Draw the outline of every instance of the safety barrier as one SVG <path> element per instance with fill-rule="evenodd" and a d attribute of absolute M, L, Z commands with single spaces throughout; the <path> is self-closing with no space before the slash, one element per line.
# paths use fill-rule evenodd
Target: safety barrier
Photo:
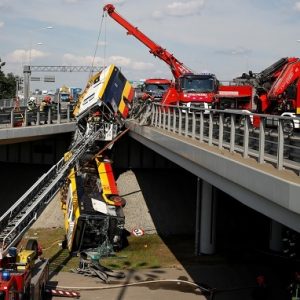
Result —
<path fill-rule="evenodd" d="M 283 117 L 231 110 L 221 110 L 196 108 L 191 110 L 189 107 L 175 106 L 164 106 L 160 104 L 154 103 L 152 108 L 151 117 L 151 125 L 179 135 L 206 143 L 211 146 L 216 146 L 220 149 L 227 149 L 231 152 L 240 153 L 243 158 L 253 157 L 261 164 L 268 162 L 276 166 L 277 170 L 290 169 L 300 175 L 300 118 Z"/>
<path fill-rule="evenodd" d="M 11 109 L 8 111 L 4 111 L 0 112 L 0 128 L 17 127 L 35 126 L 54 123 L 59 124 L 62 122 L 66 123 L 67 122 L 71 122 L 75 119 L 72 114 L 72 107 L 73 106 L 69 105 L 65 108 L 61 109 L 57 109 L 57 107 L 43 111 L 36 110 L 29 110 L 25 108 L 21 108 L 17 110 L 15 109 Z"/>

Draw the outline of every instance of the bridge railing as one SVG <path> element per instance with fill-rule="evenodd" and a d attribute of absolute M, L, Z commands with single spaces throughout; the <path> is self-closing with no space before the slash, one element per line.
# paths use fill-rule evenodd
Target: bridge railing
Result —
<path fill-rule="evenodd" d="M 12 98 L 8 99 L 0 99 L 0 107 L 2 110 L 8 108 L 12 108 L 16 106 L 16 100 Z M 18 101 L 18 105 L 21 106 L 26 107 L 27 105 L 27 100 L 23 99 L 19 99 Z"/>
<path fill-rule="evenodd" d="M 151 114 L 151 125 L 165 130 L 212 146 L 216 146 L 220 149 L 227 149 L 233 153 L 240 153 L 243 158 L 255 158 L 260 164 L 269 163 L 275 166 L 278 170 L 289 169 L 300 175 L 300 118 L 295 118 L 258 114 L 234 110 L 198 109 L 191 109 L 187 107 L 171 106 L 165 106 L 154 103 Z"/>
<path fill-rule="evenodd" d="M 72 113 L 73 108 L 70 104 L 66 107 L 61 109 L 54 108 L 56 109 L 49 109 L 44 111 L 40 111 L 37 109 L 31 111 L 26 108 L 12 109 L 0 112 L 0 128 L 19 127 L 33 126 L 56 123 L 57 124 L 71 122 L 74 120 Z"/>

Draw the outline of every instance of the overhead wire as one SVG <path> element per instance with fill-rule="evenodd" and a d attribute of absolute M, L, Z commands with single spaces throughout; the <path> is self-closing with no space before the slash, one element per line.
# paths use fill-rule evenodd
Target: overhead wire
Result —
<path fill-rule="evenodd" d="M 100 38 L 102 30 L 104 16 L 104 12 L 103 12 L 99 28 L 98 33 L 97 40 L 94 53 L 92 63 L 91 73 L 90 71 L 89 77 L 91 77 L 93 71 L 92 71 L 94 66 L 95 60 L 99 45 Z"/>
<path fill-rule="evenodd" d="M 107 39 L 107 34 L 106 36 L 107 30 L 107 14 L 105 13 L 102 14 L 105 16 L 104 29 L 104 38 L 103 53 L 103 69 L 106 65 L 106 55 Z"/>

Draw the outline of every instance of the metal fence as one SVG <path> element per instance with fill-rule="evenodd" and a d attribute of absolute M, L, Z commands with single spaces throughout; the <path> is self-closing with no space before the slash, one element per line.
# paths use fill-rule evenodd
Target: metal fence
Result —
<path fill-rule="evenodd" d="M 230 152 L 239 153 L 245 158 L 253 157 L 261 164 L 266 163 L 270 163 L 275 166 L 278 170 L 289 169 L 300 175 L 300 118 L 294 118 L 238 112 L 233 110 L 195 109 L 191 111 L 186 108 L 175 106 L 163 106 L 159 104 L 154 104 L 152 109 L 151 118 L 151 125 L 207 144 L 211 146 L 216 146 L 220 149 L 228 149 Z"/>
<path fill-rule="evenodd" d="M 17 101 L 19 101 L 17 104 L 15 99 L 0 99 L 0 109 L 2 110 L 8 108 L 12 108 L 18 106 L 22 107 L 26 107 L 27 105 L 27 100 L 25 99 L 21 99 Z"/>
<path fill-rule="evenodd" d="M 37 109 L 30 111 L 25 108 L 21 108 L 17 110 L 16 109 L 12 109 L 0 112 L 0 128 L 19 127 L 34 126 L 54 123 L 58 124 L 62 123 L 71 122 L 75 120 L 72 114 L 73 106 L 69 105 L 66 108 L 60 109 L 56 107 L 48 109 L 44 111 L 40 111 Z"/>

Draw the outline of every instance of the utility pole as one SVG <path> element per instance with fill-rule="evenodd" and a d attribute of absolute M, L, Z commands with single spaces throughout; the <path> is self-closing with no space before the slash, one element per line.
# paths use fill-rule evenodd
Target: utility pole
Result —
<path fill-rule="evenodd" d="M 30 86 L 30 81 L 31 69 L 29 65 L 25 65 L 23 68 L 24 80 L 24 98 L 27 102 L 29 100 Z"/>

